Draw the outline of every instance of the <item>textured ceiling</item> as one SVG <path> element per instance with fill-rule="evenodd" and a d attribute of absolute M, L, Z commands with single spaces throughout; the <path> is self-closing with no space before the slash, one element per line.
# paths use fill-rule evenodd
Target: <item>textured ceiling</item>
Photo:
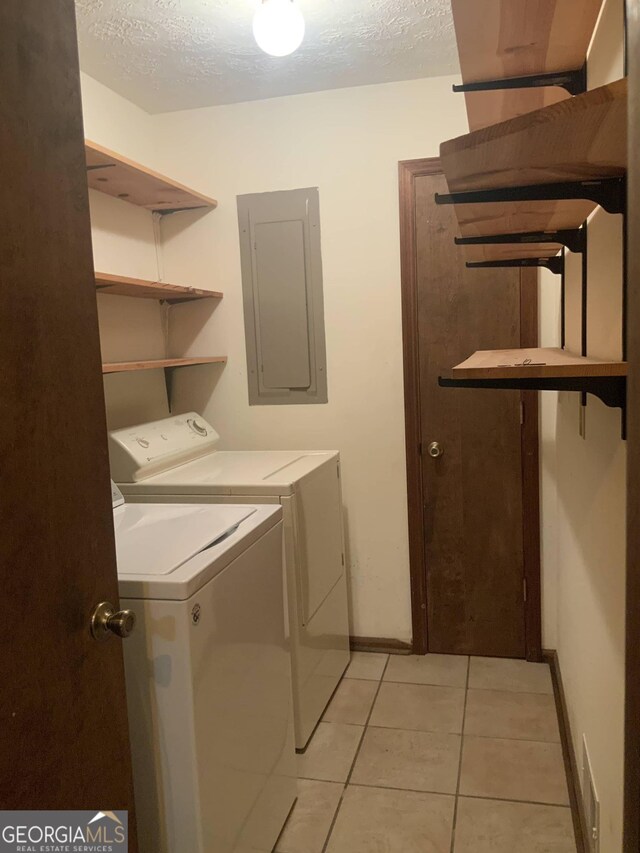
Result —
<path fill-rule="evenodd" d="M 307 24 L 304 45 L 293 56 L 277 59 L 263 54 L 252 39 L 252 17 L 259 0 L 76 0 L 81 62 L 83 70 L 151 113 L 274 97 L 305 92 L 455 73 L 458 66 L 449 0 L 298 0 Z"/>

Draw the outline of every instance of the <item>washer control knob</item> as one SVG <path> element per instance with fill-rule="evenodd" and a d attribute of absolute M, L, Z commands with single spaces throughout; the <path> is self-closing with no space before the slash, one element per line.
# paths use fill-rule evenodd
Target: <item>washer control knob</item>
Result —
<path fill-rule="evenodd" d="M 196 434 L 204 437 L 209 433 L 205 427 L 195 419 L 189 419 L 188 423 L 193 432 L 197 433 Z"/>

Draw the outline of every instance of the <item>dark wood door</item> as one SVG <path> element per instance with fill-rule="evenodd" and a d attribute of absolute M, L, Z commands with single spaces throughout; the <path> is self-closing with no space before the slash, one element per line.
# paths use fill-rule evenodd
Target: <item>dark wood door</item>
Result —
<path fill-rule="evenodd" d="M 100 643 L 90 638 L 90 619 L 94 606 L 105 599 L 117 604 L 118 595 L 91 241 L 73 0 L 4 0 L 0 6 L 0 28 L 3 35 L 0 56 L 0 153 L 2 162 L 0 252 L 0 560 L 2 568 L 2 630 L 0 636 L 0 804 L 2 809 L 129 809 L 132 818 L 133 799 L 121 640 Z M 129 849 L 137 849 L 133 837 Z"/>
<path fill-rule="evenodd" d="M 520 270 L 510 269 L 466 269 L 464 252 L 453 243 L 458 230 L 454 207 L 435 205 L 434 193 L 447 191 L 446 182 L 440 173 L 415 177 L 415 258 L 421 478 L 428 651 L 522 658 L 527 656 L 525 589 L 525 541 L 522 444 L 523 414 L 521 394 L 516 391 L 440 388 L 439 375 L 477 350 L 519 347 L 522 343 Z M 431 443 L 436 441 L 443 455 L 433 458 L 430 454 Z M 534 408 L 523 416 L 538 417 Z"/>

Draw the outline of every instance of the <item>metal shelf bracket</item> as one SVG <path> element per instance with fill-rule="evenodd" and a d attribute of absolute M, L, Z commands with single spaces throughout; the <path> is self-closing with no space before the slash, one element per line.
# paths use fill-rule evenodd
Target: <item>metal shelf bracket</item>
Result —
<path fill-rule="evenodd" d="M 457 192 L 449 194 L 435 193 L 435 202 L 440 205 L 451 204 L 473 204 L 530 201 L 552 201 L 582 199 L 591 201 L 599 205 L 608 212 L 614 214 L 621 214 L 625 212 L 626 204 L 626 179 L 622 177 L 530 185 Z"/>
<path fill-rule="evenodd" d="M 453 91 L 457 93 L 462 92 L 470 92 L 549 87 L 559 87 L 565 89 L 569 94 L 574 95 L 583 93 L 587 90 L 586 69 L 586 63 L 581 68 L 564 72 L 552 72 L 493 80 L 467 83 L 453 86 Z"/>
<path fill-rule="evenodd" d="M 538 258 L 511 259 L 477 262 L 466 262 L 466 268 L 529 268 L 533 267 L 544 268 L 557 275 L 562 275 L 564 270 L 564 256 L 561 254 L 557 256 Z"/>
<path fill-rule="evenodd" d="M 564 246 L 572 252 L 577 253 L 584 253 L 586 244 L 585 237 L 585 231 L 581 228 L 550 231 L 524 232 L 495 235 L 464 237 L 456 237 L 454 242 L 458 245 L 488 245 L 511 244 L 558 244 Z"/>
<path fill-rule="evenodd" d="M 501 389 L 506 390 L 538 390 L 573 391 L 592 394 L 597 397 L 606 405 L 613 408 L 620 408 L 624 411 L 626 407 L 626 377 L 615 376 L 611 377 L 573 377 L 551 378 L 477 379 L 456 379 L 439 377 L 438 384 L 443 387 Z"/>

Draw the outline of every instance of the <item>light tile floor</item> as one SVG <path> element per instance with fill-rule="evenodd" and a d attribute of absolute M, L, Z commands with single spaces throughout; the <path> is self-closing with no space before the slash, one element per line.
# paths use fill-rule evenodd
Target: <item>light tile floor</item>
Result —
<path fill-rule="evenodd" d="M 275 848 L 280 853 L 486 853 L 576 853 L 572 822 L 549 666 L 521 661 L 437 655 L 422 657 L 356 653 L 304 755 L 299 755 L 299 798 Z"/>

